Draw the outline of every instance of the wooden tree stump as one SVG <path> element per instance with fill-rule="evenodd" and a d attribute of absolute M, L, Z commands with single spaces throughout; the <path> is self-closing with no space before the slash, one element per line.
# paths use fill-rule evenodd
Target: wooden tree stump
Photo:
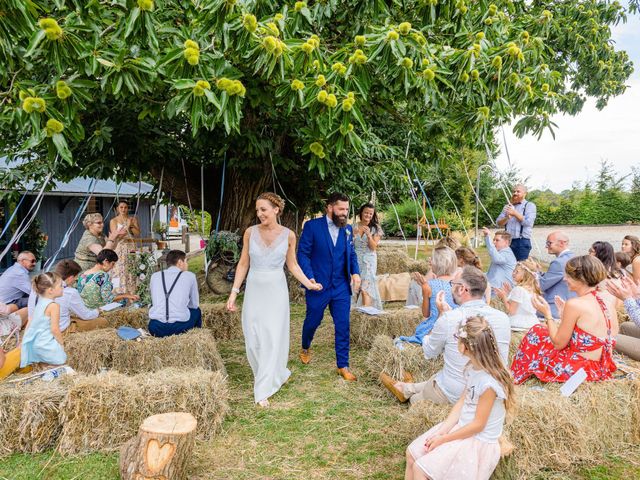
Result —
<path fill-rule="evenodd" d="M 120 473 L 123 480 L 177 480 L 186 478 L 186 468 L 194 446 L 197 421 L 190 413 L 180 412 L 171 412 L 152 416 L 145 419 L 139 429 L 138 435 L 134 437 L 121 447 L 120 456 Z"/>

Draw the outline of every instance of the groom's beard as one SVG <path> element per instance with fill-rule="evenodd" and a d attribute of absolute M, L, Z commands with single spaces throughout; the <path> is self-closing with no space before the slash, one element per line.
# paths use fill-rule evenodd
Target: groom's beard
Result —
<path fill-rule="evenodd" d="M 335 215 L 337 214 L 332 214 L 331 217 L 333 222 L 337 227 L 342 228 L 346 226 L 348 221 L 348 219 L 347 215 L 341 216 Z"/>

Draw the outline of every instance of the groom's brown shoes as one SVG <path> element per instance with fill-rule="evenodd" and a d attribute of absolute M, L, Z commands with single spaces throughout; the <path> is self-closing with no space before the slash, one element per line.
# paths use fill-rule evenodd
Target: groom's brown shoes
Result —
<path fill-rule="evenodd" d="M 299 356 L 300 359 L 303 364 L 309 364 L 311 360 L 311 354 L 310 349 L 301 349 Z"/>
<path fill-rule="evenodd" d="M 337 369 L 338 373 L 342 376 L 344 380 L 349 381 L 357 381 L 357 377 L 352 373 L 350 371 L 348 367 L 342 367 L 344 368 L 339 368 Z"/>

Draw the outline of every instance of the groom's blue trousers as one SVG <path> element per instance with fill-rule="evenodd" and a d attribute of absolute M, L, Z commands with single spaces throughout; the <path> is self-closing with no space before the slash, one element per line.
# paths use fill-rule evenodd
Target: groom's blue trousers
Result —
<path fill-rule="evenodd" d="M 349 283 L 335 287 L 333 286 L 319 292 L 306 292 L 307 308 L 302 333 L 302 348 L 306 350 L 310 347 L 313 337 L 323 318 L 325 309 L 328 305 L 333 319 L 335 332 L 335 347 L 337 368 L 349 367 L 350 335 L 350 308 L 351 298 L 349 290 Z"/>

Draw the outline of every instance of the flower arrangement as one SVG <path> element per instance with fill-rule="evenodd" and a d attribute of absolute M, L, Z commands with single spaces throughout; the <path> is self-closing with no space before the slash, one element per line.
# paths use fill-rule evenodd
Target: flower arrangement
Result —
<path fill-rule="evenodd" d="M 140 297 L 140 303 L 143 307 L 151 304 L 150 290 L 149 288 L 151 276 L 155 271 L 157 267 L 157 264 L 154 256 L 148 252 L 133 252 L 129 254 L 127 265 L 128 273 L 136 280 L 136 289 L 135 293 Z"/>
<path fill-rule="evenodd" d="M 152 231 L 157 234 L 164 240 L 169 228 L 167 223 L 157 220 L 155 222 L 154 220 L 152 227 Z"/>

